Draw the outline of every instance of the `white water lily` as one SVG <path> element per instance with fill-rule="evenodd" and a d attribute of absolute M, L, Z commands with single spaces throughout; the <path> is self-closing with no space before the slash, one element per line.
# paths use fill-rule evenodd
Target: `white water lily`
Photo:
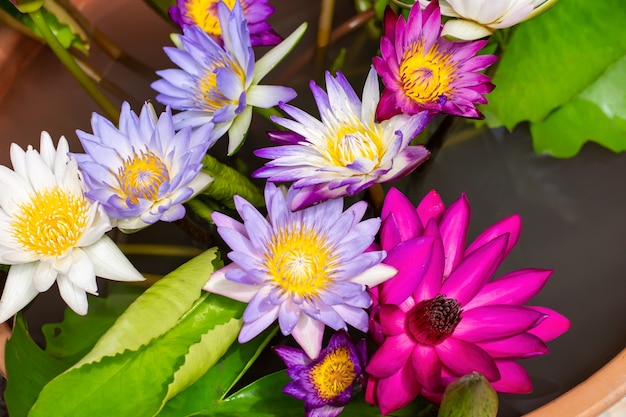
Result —
<path fill-rule="evenodd" d="M 0 303 L 0 323 L 5 321 L 24 307 L 40 293 L 48 290 L 56 280 L 62 298 L 77 313 L 83 315 L 87 313 L 88 306 L 86 293 L 97 295 L 96 276 L 121 281 L 136 281 L 144 279 L 105 233 L 112 228 L 110 220 L 99 204 L 90 202 L 84 195 L 76 161 L 68 157 L 69 146 L 65 138 L 61 136 L 56 149 L 48 132 L 42 132 L 39 153 L 30 146 L 25 151 L 16 144 L 11 145 L 10 154 L 13 170 L 0 165 L 0 186 L 3 191 L 0 195 L 0 263 L 11 265 Z"/>
<path fill-rule="evenodd" d="M 439 0 L 440 7 L 442 15 L 458 18 L 449 20 L 445 24 L 441 35 L 463 40 L 473 40 L 489 36 L 497 29 L 507 28 L 536 16 L 544 12 L 555 4 L 557 0 Z M 425 8 L 432 0 L 419 0 L 421 7 Z"/>

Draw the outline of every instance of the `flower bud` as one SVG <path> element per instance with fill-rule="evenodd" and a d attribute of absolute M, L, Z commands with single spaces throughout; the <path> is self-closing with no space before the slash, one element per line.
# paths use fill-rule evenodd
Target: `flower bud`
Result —
<path fill-rule="evenodd" d="M 495 417 L 498 410 L 498 398 L 496 393 L 492 386 L 482 374 L 477 372 L 473 372 L 460 378 L 452 383 L 446 388 L 440 408 L 439 407 L 438 417 Z"/>

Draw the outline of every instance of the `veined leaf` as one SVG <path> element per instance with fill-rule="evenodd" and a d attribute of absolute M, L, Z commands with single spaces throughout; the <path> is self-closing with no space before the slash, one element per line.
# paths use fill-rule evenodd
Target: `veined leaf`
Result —
<path fill-rule="evenodd" d="M 91 351 L 77 363 L 77 367 L 90 362 L 95 362 L 106 356 L 113 356 L 128 350 L 135 351 L 153 339 L 162 335 L 172 329 L 187 312 L 201 295 L 201 289 L 215 269 L 214 262 L 218 262 L 218 249 L 212 248 L 192 259 L 158 281 L 143 293 L 117 320 L 114 325 L 102 337 Z"/>
<path fill-rule="evenodd" d="M 239 333 L 244 304 L 215 294 L 205 294 L 181 319 L 175 326 L 165 333 L 134 350 L 125 350 L 113 356 L 104 356 L 100 360 L 85 363 L 71 368 L 54 379 L 43 388 L 29 415 L 33 417 L 48 416 L 53 408 L 55 416 L 62 417 L 93 415 L 102 415 L 102 410 L 106 410 L 107 414 L 119 417 L 151 416 L 157 414 L 164 402 L 195 381 L 199 375 L 212 366 L 234 341 Z M 206 355 L 201 354 L 211 351 Z"/>
<path fill-rule="evenodd" d="M 626 119 L 623 103 L 625 99 L 626 72 L 617 70 L 626 55 L 626 32 L 622 27 L 626 17 L 626 10 L 621 0 L 606 0 L 599 2 L 590 2 L 586 0 L 561 0 L 556 6 L 540 17 L 522 24 L 514 32 L 498 67 L 493 80 L 497 88 L 488 96 L 489 104 L 485 109 L 490 126 L 503 124 L 510 129 L 521 121 L 530 121 L 536 151 L 551 153 L 556 156 L 572 156 L 586 140 L 593 140 L 616 151 L 626 149 L 626 137 L 623 126 Z M 608 114 L 607 107 L 614 107 Z M 615 111 L 615 104 L 621 111 Z"/>
<path fill-rule="evenodd" d="M 22 417 L 27 415 L 43 386 L 59 374 L 68 368 L 72 363 L 56 359 L 47 354 L 33 341 L 28 332 L 26 323 L 21 314 L 17 314 L 11 338 L 7 341 L 5 357 L 8 377 L 5 398 L 9 413 L 13 417 Z"/>

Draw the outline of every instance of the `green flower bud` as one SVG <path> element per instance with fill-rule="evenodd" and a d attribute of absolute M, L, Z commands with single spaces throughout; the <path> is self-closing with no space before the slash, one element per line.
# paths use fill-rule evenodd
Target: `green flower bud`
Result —
<path fill-rule="evenodd" d="M 495 417 L 498 410 L 498 398 L 496 392 L 483 375 L 477 372 L 473 372 L 462 377 L 452 383 L 446 388 L 440 408 L 439 407 L 438 417 Z"/>

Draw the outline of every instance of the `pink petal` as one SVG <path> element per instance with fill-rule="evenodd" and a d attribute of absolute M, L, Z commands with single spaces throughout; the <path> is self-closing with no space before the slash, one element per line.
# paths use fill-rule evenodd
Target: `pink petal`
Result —
<path fill-rule="evenodd" d="M 476 250 L 472 254 L 465 258 L 444 282 L 440 292 L 450 298 L 454 298 L 463 306 L 470 301 L 487 282 L 499 266 L 502 260 L 502 256 L 507 244 L 507 235 L 502 235 Z"/>
<path fill-rule="evenodd" d="M 407 197 L 395 188 L 392 187 L 388 192 L 384 201 L 381 213 L 381 217 L 384 221 L 390 214 L 394 215 L 401 241 L 404 241 L 422 234 L 422 225 L 413 205 Z"/>
<path fill-rule="evenodd" d="M 400 309 L 397 305 L 386 304 L 380 306 L 378 311 L 381 328 L 385 335 L 390 336 L 396 336 L 405 332 L 406 313 Z"/>
<path fill-rule="evenodd" d="M 504 360 L 495 361 L 501 375 L 501 379 L 490 383 L 497 392 L 519 394 L 526 394 L 532 392 L 532 383 L 528 372 L 520 365 L 514 361 Z"/>
<path fill-rule="evenodd" d="M 376 399 L 382 415 L 386 415 L 407 405 L 419 395 L 421 388 L 414 375 L 410 365 L 401 369 L 393 375 L 388 378 L 381 379 L 377 382 L 376 391 Z"/>
<path fill-rule="evenodd" d="M 470 342 L 484 341 L 504 338 L 527 331 L 546 317 L 545 315 L 537 311 L 525 307 L 517 306 L 497 305 L 493 306 L 479 307 L 474 309 L 462 312 L 461 317 L 461 321 L 454 331 L 454 337 Z"/>
<path fill-rule="evenodd" d="M 540 338 L 545 342 L 552 340 L 569 330 L 571 323 L 566 317 L 551 309 L 539 306 L 526 306 L 547 316 L 547 318 L 541 322 L 535 327 L 529 330 L 528 332 Z"/>
<path fill-rule="evenodd" d="M 411 355 L 412 366 L 416 373 L 416 378 L 423 388 L 432 391 L 443 391 L 444 388 L 441 382 L 442 365 L 435 349 L 431 346 L 418 344 Z"/>
<path fill-rule="evenodd" d="M 234 268 L 238 268 L 236 264 L 232 263 L 227 266 L 220 269 L 211 274 L 210 278 L 203 288 L 205 291 L 217 294 L 239 301 L 247 303 L 249 302 L 261 287 L 257 286 L 242 284 L 228 280 L 225 276 L 227 271 Z"/>
<path fill-rule="evenodd" d="M 427 269 L 431 258 L 433 238 L 419 237 L 401 243 L 389 252 L 384 260 L 384 264 L 390 265 L 397 269 L 398 273 L 392 278 L 383 283 L 380 288 L 380 302 L 383 304 L 400 304 L 413 293 Z"/>
<path fill-rule="evenodd" d="M 440 221 L 441 217 L 445 210 L 445 205 L 436 190 L 431 190 L 421 201 L 417 207 L 416 211 L 423 225 L 426 225 L 430 219 L 434 219 L 438 222 Z"/>
<path fill-rule="evenodd" d="M 496 359 L 503 358 L 528 358 L 549 353 L 549 349 L 542 340 L 538 337 L 528 333 L 522 333 L 507 338 L 491 341 L 477 343 L 477 345 L 483 349 L 492 357 Z"/>
<path fill-rule="evenodd" d="M 448 207 L 439 223 L 439 227 L 444 246 L 445 254 L 445 258 L 444 277 L 449 276 L 454 268 L 462 261 L 466 242 L 467 232 L 469 225 L 471 210 L 464 192 L 459 198 Z"/>
<path fill-rule="evenodd" d="M 499 221 L 486 229 L 469 245 L 465 253 L 466 256 L 473 252 L 480 247 L 497 237 L 504 234 L 509 234 L 509 237 L 504 255 L 506 257 L 518 241 L 521 231 L 521 217 L 516 214 Z"/>
<path fill-rule="evenodd" d="M 416 344 L 414 340 L 407 334 L 400 334 L 402 335 L 388 337 L 378 349 L 371 358 L 366 368 L 366 372 L 378 378 L 388 378 L 405 366 Z"/>
<path fill-rule="evenodd" d="M 524 269 L 509 273 L 493 281 L 486 284 L 478 293 L 475 297 L 464 306 L 465 309 L 470 309 L 484 305 L 495 304 L 522 305 L 539 292 L 543 287 L 551 275 L 554 270 L 532 269 Z"/>
<path fill-rule="evenodd" d="M 382 250 L 389 251 L 396 246 L 401 242 L 401 237 L 399 228 L 393 213 L 392 213 L 383 220 L 380 230 L 380 239 Z"/>
<path fill-rule="evenodd" d="M 443 244 L 439 231 L 437 222 L 432 218 L 427 224 L 424 230 L 424 236 L 433 238 L 432 254 L 428 268 L 413 294 L 413 299 L 420 301 L 434 298 L 440 291 L 443 281 L 443 274 L 445 259 Z"/>
<path fill-rule="evenodd" d="M 500 374 L 494 360 L 482 349 L 472 343 L 451 337 L 439 344 L 435 346 L 438 355 L 443 364 L 459 377 L 475 371 L 481 373 L 490 381 L 494 381 L 500 379 Z"/>

